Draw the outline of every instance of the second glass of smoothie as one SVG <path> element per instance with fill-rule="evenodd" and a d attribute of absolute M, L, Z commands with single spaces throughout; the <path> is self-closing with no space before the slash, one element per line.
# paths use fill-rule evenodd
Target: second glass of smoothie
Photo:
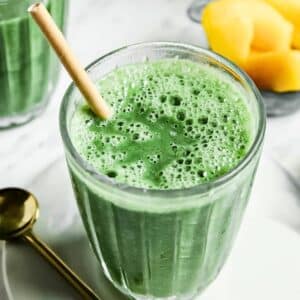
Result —
<path fill-rule="evenodd" d="M 104 99 L 110 103 L 114 111 L 114 118 L 103 122 L 90 111 L 75 86 L 71 85 L 64 98 L 60 114 L 60 126 L 70 173 L 81 216 L 93 249 L 107 276 L 118 289 L 135 299 L 190 299 L 205 289 L 217 276 L 230 252 L 247 203 L 261 151 L 265 128 L 265 114 L 260 95 L 250 79 L 234 65 L 213 53 L 192 46 L 173 43 L 147 43 L 119 49 L 99 59 L 88 68 L 91 77 L 98 85 Z"/>
<path fill-rule="evenodd" d="M 0 128 L 15 126 L 26 122 L 38 115 L 45 107 L 56 82 L 58 77 L 57 73 L 59 65 L 58 61 L 37 25 L 33 21 L 27 11 L 28 7 L 35 1 L 31 0 L 0 0 L 0 108 Z M 64 29 L 68 0 L 45 0 L 43 1 L 59 27 Z"/>

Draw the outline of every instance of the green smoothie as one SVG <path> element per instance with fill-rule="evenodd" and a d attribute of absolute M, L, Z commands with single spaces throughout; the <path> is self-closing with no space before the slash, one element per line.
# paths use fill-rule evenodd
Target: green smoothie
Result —
<path fill-rule="evenodd" d="M 113 106 L 114 116 L 110 121 L 102 121 L 93 114 L 87 106 L 83 105 L 76 109 L 70 124 L 70 133 L 72 141 L 80 156 L 98 172 L 106 175 L 109 180 L 121 185 L 126 184 L 134 187 L 153 190 L 166 190 L 183 189 L 211 182 L 232 170 L 248 152 L 253 140 L 253 122 L 244 94 L 236 83 L 224 73 L 209 66 L 181 59 L 166 59 L 120 67 L 107 75 L 98 83 L 103 97 Z M 143 209 L 112 201 L 86 185 L 84 177 L 71 167 L 71 173 L 74 187 L 83 219 L 97 256 L 103 262 L 106 273 L 119 288 L 129 290 L 131 294 L 164 298 L 174 295 L 190 295 L 206 287 L 209 282 L 213 280 L 221 268 L 230 249 L 246 204 L 253 176 L 241 177 L 242 184 L 224 193 L 207 196 L 197 202 L 193 208 L 164 209 L 160 211 L 147 206 Z"/>
<path fill-rule="evenodd" d="M 58 64 L 57 60 L 36 24 L 32 20 L 26 9 L 34 2 L 31 0 L 0 0 L 0 89 L 1 93 L 0 104 L 0 118 L 10 118 L 27 115 L 30 115 L 32 111 L 39 109 L 44 105 L 57 79 Z M 64 28 L 67 0 L 50 0 L 46 1 L 48 9 L 54 18 L 60 28 Z"/>

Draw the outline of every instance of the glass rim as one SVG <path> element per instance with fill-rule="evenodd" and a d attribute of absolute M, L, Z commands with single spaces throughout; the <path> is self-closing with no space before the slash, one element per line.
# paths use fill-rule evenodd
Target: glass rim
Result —
<path fill-rule="evenodd" d="M 162 190 L 156 189 L 149 189 L 136 187 L 123 183 L 116 182 L 105 175 L 97 171 L 93 166 L 83 159 L 77 151 L 72 142 L 68 131 L 66 119 L 66 114 L 69 103 L 70 96 L 76 87 L 74 81 L 70 84 L 65 93 L 60 107 L 59 118 L 61 136 L 67 153 L 71 155 L 77 165 L 87 173 L 94 184 L 102 184 L 111 189 L 111 191 L 115 190 L 133 195 L 143 196 L 153 198 L 162 198 L 171 197 L 175 198 L 185 196 L 192 196 L 208 192 L 212 188 L 216 188 L 223 185 L 232 179 L 244 169 L 248 165 L 259 150 L 263 142 L 266 126 L 266 115 L 265 108 L 262 97 L 256 86 L 247 74 L 236 65 L 222 56 L 198 46 L 184 43 L 174 42 L 143 42 L 122 47 L 109 52 L 90 63 L 85 69 L 89 74 L 100 63 L 105 59 L 110 58 L 121 53 L 126 50 L 132 50 L 145 47 L 175 47 L 187 50 L 192 50 L 199 54 L 212 59 L 216 62 L 220 63 L 231 71 L 249 87 L 256 101 L 258 110 L 258 127 L 253 140 L 252 144 L 244 158 L 232 169 L 223 175 L 213 180 L 190 187 L 177 189 L 166 189 Z M 127 199 L 129 202 L 131 199 Z"/>

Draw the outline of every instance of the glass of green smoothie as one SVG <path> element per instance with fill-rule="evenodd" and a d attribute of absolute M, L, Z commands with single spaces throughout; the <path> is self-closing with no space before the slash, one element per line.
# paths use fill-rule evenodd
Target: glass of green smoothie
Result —
<path fill-rule="evenodd" d="M 103 97 L 113 107 L 114 115 L 111 120 L 102 121 L 89 110 L 76 87 L 72 84 L 65 94 L 60 113 L 60 126 L 68 165 L 81 216 L 94 251 L 108 279 L 124 293 L 136 299 L 190 299 L 205 289 L 217 276 L 230 252 L 245 210 L 261 151 L 265 128 L 265 113 L 260 94 L 250 79 L 237 67 L 222 57 L 200 48 L 183 44 L 158 42 L 135 45 L 116 50 L 102 57 L 90 65 L 87 69 L 92 79 L 96 82 Z"/>
<path fill-rule="evenodd" d="M 0 0 L 0 128 L 8 127 L 21 124 L 26 122 L 38 115 L 46 106 L 50 95 L 57 81 L 58 61 L 47 42 L 40 31 L 27 12 L 27 8 L 35 1 L 31 0 Z M 68 0 L 43 0 L 45 4 L 60 28 L 64 30 Z"/>

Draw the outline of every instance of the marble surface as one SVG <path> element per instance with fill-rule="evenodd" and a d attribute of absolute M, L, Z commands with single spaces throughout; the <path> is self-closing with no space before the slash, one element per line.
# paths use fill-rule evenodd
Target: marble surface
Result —
<path fill-rule="evenodd" d="M 84 65 L 109 51 L 127 44 L 145 41 L 161 40 L 187 42 L 198 45 L 205 46 L 205 40 L 201 27 L 188 19 L 186 13 L 190 1 L 178 0 L 87 0 L 83 1 L 75 0 L 70 0 L 70 9 L 68 35 L 68 40 Z M 28 124 L 14 129 L 0 131 L 0 187 L 17 186 L 31 189 L 37 197 L 44 200 L 49 208 L 56 205 L 66 197 L 73 198 L 64 163 L 59 163 L 60 168 L 56 168 L 57 163 L 63 161 L 63 150 L 58 127 L 58 112 L 62 97 L 70 81 L 66 73 L 62 70 L 59 82 L 47 109 L 40 117 Z M 282 155 L 289 156 L 289 151 L 299 142 L 300 120 L 300 112 L 286 117 L 269 119 L 264 149 L 248 209 L 248 215 L 268 217 L 285 224 L 300 233 L 300 188 L 289 177 L 278 161 L 277 149 L 285 145 L 290 145 Z M 58 229 L 73 221 L 63 217 L 65 212 L 60 212 L 62 223 L 55 223 Z M 300 151 L 298 161 L 295 158 L 295 165 L 299 165 L 300 171 Z M 69 210 L 76 210 L 75 204 Z"/>

